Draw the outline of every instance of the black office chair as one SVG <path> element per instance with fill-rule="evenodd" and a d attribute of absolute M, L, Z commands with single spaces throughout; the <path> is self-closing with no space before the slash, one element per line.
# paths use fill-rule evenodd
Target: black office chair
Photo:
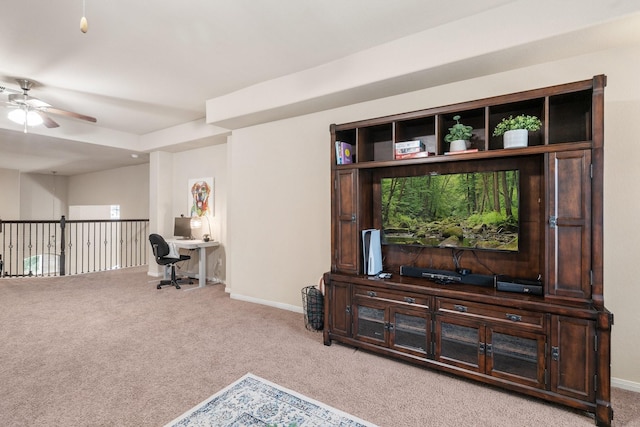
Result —
<path fill-rule="evenodd" d="M 169 265 L 171 268 L 171 276 L 170 280 L 161 280 L 156 289 L 161 289 L 161 287 L 166 285 L 175 286 L 176 289 L 180 289 L 180 280 L 188 280 L 189 285 L 194 283 L 191 279 L 178 279 L 176 276 L 176 263 L 191 259 L 191 257 L 187 255 L 179 255 L 179 258 L 169 257 L 170 251 L 169 245 L 161 235 L 157 234 L 150 234 L 149 238 L 156 261 L 160 265 L 164 266 Z"/>

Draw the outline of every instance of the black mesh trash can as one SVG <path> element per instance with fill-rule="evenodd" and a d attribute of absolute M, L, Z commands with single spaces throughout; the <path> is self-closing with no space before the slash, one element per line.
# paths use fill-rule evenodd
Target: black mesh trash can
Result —
<path fill-rule="evenodd" d="M 324 326 L 324 300 L 322 292 L 315 286 L 308 286 L 302 289 L 303 313 L 304 313 L 305 327 L 309 330 L 318 331 L 322 331 Z"/>

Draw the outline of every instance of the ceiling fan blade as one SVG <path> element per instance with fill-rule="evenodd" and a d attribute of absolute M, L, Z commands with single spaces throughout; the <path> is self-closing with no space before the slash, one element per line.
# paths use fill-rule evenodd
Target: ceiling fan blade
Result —
<path fill-rule="evenodd" d="M 51 107 L 51 105 L 39 99 L 35 98 L 29 96 L 25 101 L 27 105 L 28 105 L 33 108 L 46 108 Z"/>
<path fill-rule="evenodd" d="M 0 93 L 15 94 L 22 94 L 23 92 L 11 89 L 4 86 L 0 84 Z"/>
<path fill-rule="evenodd" d="M 16 107 L 24 109 L 26 111 L 36 111 L 43 120 L 44 125 L 49 128 L 59 127 L 59 124 L 49 117 L 46 113 L 61 115 L 96 123 L 97 119 L 93 117 L 52 107 L 51 105 L 39 99 L 29 96 L 28 93 L 33 86 L 33 82 L 27 79 L 16 79 L 22 89 L 22 92 L 16 91 L 0 85 L 0 93 L 8 93 L 8 100 L 6 104 L 10 107 Z"/>
<path fill-rule="evenodd" d="M 39 110 L 35 110 L 39 116 L 43 119 L 43 123 L 45 127 L 50 128 L 54 128 L 59 127 L 59 124 L 52 119 L 46 114 L 43 112 Z"/>
<path fill-rule="evenodd" d="M 52 107 L 45 107 L 40 109 L 45 112 L 54 114 L 63 115 L 79 119 L 84 120 L 95 123 L 97 119 L 93 117 L 73 112 L 67 111 Z"/>
<path fill-rule="evenodd" d="M 10 94 L 8 97 L 8 102 L 17 105 L 26 105 L 33 108 L 38 108 L 51 107 L 51 105 L 37 98 L 32 97 L 25 94 Z"/>

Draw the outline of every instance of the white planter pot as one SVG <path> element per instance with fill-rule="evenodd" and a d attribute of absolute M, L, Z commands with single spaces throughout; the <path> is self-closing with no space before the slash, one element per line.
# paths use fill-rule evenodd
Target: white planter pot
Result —
<path fill-rule="evenodd" d="M 467 149 L 467 141 L 463 140 L 455 140 L 450 143 L 450 151 L 463 151 Z"/>
<path fill-rule="evenodd" d="M 518 129 L 516 130 L 511 130 L 504 133 L 503 143 L 505 148 L 520 148 L 528 146 L 528 131 L 525 129 Z"/>

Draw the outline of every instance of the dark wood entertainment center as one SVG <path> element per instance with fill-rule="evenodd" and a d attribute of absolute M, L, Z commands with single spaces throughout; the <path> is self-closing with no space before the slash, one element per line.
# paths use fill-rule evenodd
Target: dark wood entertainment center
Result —
<path fill-rule="evenodd" d="M 603 305 L 603 119 L 605 76 L 600 74 L 592 79 L 407 113 L 331 126 L 332 210 L 332 267 L 325 275 L 325 308 L 324 345 L 338 342 L 593 413 L 597 425 L 610 426 L 613 415 L 610 399 L 610 338 L 613 316 Z M 363 275 L 362 229 L 382 229 L 381 179 L 391 177 L 507 170 L 518 169 L 520 185 L 518 251 L 456 250 L 446 248 L 382 244 L 383 269 L 391 278 Z M 400 274 L 401 266 L 456 271 L 457 267 L 487 276 L 504 275 L 520 279 L 541 280 L 543 295 L 501 291 L 492 286 L 455 283 Z M 528 147 L 503 149 L 501 137 L 493 137 L 493 130 L 502 118 L 521 114 L 534 115 L 542 120 L 542 129 L 529 133 Z M 450 155 L 444 136 L 458 114 L 465 124 L 473 126 L 476 152 Z M 419 139 L 436 140 L 435 154 L 420 158 L 394 160 L 394 143 Z M 352 164 L 337 164 L 335 141 L 350 143 L 356 156 Z"/>

